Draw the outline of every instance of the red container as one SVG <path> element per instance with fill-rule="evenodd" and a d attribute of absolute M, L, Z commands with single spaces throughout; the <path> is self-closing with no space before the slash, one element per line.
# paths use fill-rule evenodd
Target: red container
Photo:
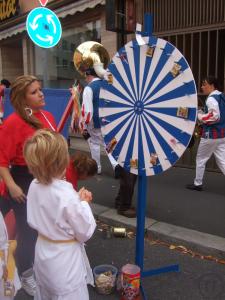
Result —
<path fill-rule="evenodd" d="M 137 300 L 141 299 L 140 296 L 140 268 L 136 265 L 128 264 L 124 266 L 123 266 L 121 270 L 121 280 L 122 292 L 122 296 L 121 300 Z"/>

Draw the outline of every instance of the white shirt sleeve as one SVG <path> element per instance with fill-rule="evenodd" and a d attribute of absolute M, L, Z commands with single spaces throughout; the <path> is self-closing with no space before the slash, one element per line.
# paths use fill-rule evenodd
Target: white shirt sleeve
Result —
<path fill-rule="evenodd" d="M 215 123 L 219 121 L 220 119 L 220 112 L 218 103 L 214 97 L 209 96 L 206 101 L 206 105 L 208 109 L 208 113 L 204 114 L 205 113 L 199 113 L 198 116 L 199 121 L 205 124 L 206 124 L 210 125 Z"/>
<path fill-rule="evenodd" d="M 96 227 L 96 223 L 90 207 L 88 203 L 84 201 L 76 202 L 78 201 L 71 201 L 65 206 L 64 211 L 64 215 L 74 232 L 75 237 L 78 241 L 82 243 L 90 239 L 94 232 Z"/>
<path fill-rule="evenodd" d="M 81 109 L 80 127 L 83 129 L 86 126 L 84 125 L 88 125 L 92 119 L 93 115 L 93 93 L 92 89 L 88 86 L 86 86 L 83 92 L 83 101 Z"/>

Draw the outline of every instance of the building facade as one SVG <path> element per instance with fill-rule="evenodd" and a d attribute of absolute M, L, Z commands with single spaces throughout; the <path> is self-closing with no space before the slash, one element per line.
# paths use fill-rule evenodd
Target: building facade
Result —
<path fill-rule="evenodd" d="M 177 47 L 183 54 L 187 60 L 192 70 L 195 80 L 201 104 L 204 100 L 201 93 L 201 81 L 204 76 L 211 75 L 218 78 L 223 92 L 225 91 L 225 0 L 142 0 L 143 9 L 143 13 L 147 11 L 153 13 L 154 25 L 154 34 L 169 41 Z M 183 166 L 194 167 L 197 147 L 198 143 L 196 142 L 193 148 L 186 151 L 178 163 Z M 218 171 L 214 158 L 211 158 L 206 167 L 211 170 Z"/>
<path fill-rule="evenodd" d="M 202 76 L 213 75 L 219 78 L 221 83 L 221 91 L 225 86 L 225 0 L 95 0 L 49 0 L 47 6 L 55 12 L 61 21 L 63 31 L 61 40 L 55 47 L 48 49 L 38 48 L 30 39 L 26 31 L 25 24 L 27 15 L 31 9 L 41 6 L 38 0 L 0 0 L 0 79 L 4 77 L 11 81 L 21 74 L 33 74 L 43 81 L 43 87 L 68 88 L 79 75 L 76 71 L 73 64 L 73 54 L 76 47 L 84 41 L 93 40 L 102 43 L 112 57 L 121 46 L 133 38 L 135 34 L 125 34 L 125 32 L 111 31 L 106 31 L 107 13 L 115 15 L 115 19 L 128 18 L 127 7 L 134 5 L 135 22 L 143 24 L 144 14 L 150 12 L 153 16 L 153 34 L 169 41 L 177 47 L 186 58 L 193 72 L 200 100 L 202 95 L 200 88 Z M 183 155 L 179 163 L 183 166 L 194 167 L 197 145 Z M 211 159 L 208 167 L 212 170 L 217 170 L 214 159 Z M 113 5 L 114 10 L 106 12 L 107 4 Z M 129 19 L 124 22 L 129 23 Z"/>
<path fill-rule="evenodd" d="M 91 0 L 93 1 L 81 0 L 77 1 L 71 0 L 49 0 L 46 7 L 54 11 L 61 21 L 62 27 L 62 36 L 60 41 L 55 47 L 46 49 L 36 46 L 30 39 L 27 33 L 25 25 L 27 14 L 34 8 L 41 6 L 38 0 L 3 0 L 0 4 L 0 78 L 6 78 L 11 81 L 21 74 L 35 74 L 43 83 L 44 87 L 64 88 L 68 88 L 79 74 L 76 73 L 73 62 L 73 53 L 77 46 L 84 41 L 93 40 L 104 44 L 111 56 L 115 54 L 116 50 L 116 34 L 112 32 L 106 32 L 105 27 L 105 9 L 104 11 L 105 0 Z M 9 14 L 4 8 L 10 5 L 13 9 L 13 13 Z"/>

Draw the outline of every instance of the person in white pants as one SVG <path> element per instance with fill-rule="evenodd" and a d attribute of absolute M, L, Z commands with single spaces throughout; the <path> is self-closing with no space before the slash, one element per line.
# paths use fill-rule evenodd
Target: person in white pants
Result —
<path fill-rule="evenodd" d="M 93 68 L 91 68 L 86 71 L 86 76 L 85 80 L 87 81 L 88 85 L 84 88 L 83 95 L 83 101 L 81 109 L 80 127 L 87 139 L 91 153 L 92 158 L 96 161 L 98 168 L 98 174 L 101 174 L 101 162 L 100 158 L 101 150 L 101 144 L 105 150 L 106 146 L 101 132 L 98 112 L 99 106 L 99 94 L 101 86 L 102 80 L 98 77 Z M 111 154 L 107 153 L 111 164 L 114 170 L 118 164 Z"/>
<path fill-rule="evenodd" d="M 193 184 L 190 184 L 186 186 L 189 189 L 198 191 L 202 191 L 203 187 L 203 180 L 206 164 L 210 157 L 214 154 L 215 156 L 216 162 L 221 171 L 225 176 L 225 95 L 221 93 L 218 89 L 218 82 L 216 78 L 209 76 L 203 80 L 201 88 L 204 94 L 208 96 L 205 105 L 204 111 L 199 111 L 198 115 L 198 119 L 202 124 L 202 133 L 200 143 L 198 149 L 196 160 L 196 176 Z"/>

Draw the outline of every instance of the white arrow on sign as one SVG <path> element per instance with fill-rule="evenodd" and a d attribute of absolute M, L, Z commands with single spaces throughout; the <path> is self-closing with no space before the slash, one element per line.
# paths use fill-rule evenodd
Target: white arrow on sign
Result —
<path fill-rule="evenodd" d="M 38 34 L 35 36 L 42 41 L 47 42 L 49 42 L 51 45 L 53 42 L 53 37 L 49 35 L 46 35 L 46 38 L 42 37 Z"/>
<path fill-rule="evenodd" d="M 47 15 L 47 17 L 46 17 L 49 24 L 52 23 L 53 27 L 53 31 L 55 35 L 56 32 L 56 26 L 52 18 L 54 17 L 51 15 Z"/>
<path fill-rule="evenodd" d="M 31 23 L 29 24 L 32 29 L 35 30 L 38 28 L 38 24 L 36 24 L 37 20 L 43 17 L 43 16 L 44 15 L 40 14 L 38 15 L 34 18 L 33 23 Z"/>

